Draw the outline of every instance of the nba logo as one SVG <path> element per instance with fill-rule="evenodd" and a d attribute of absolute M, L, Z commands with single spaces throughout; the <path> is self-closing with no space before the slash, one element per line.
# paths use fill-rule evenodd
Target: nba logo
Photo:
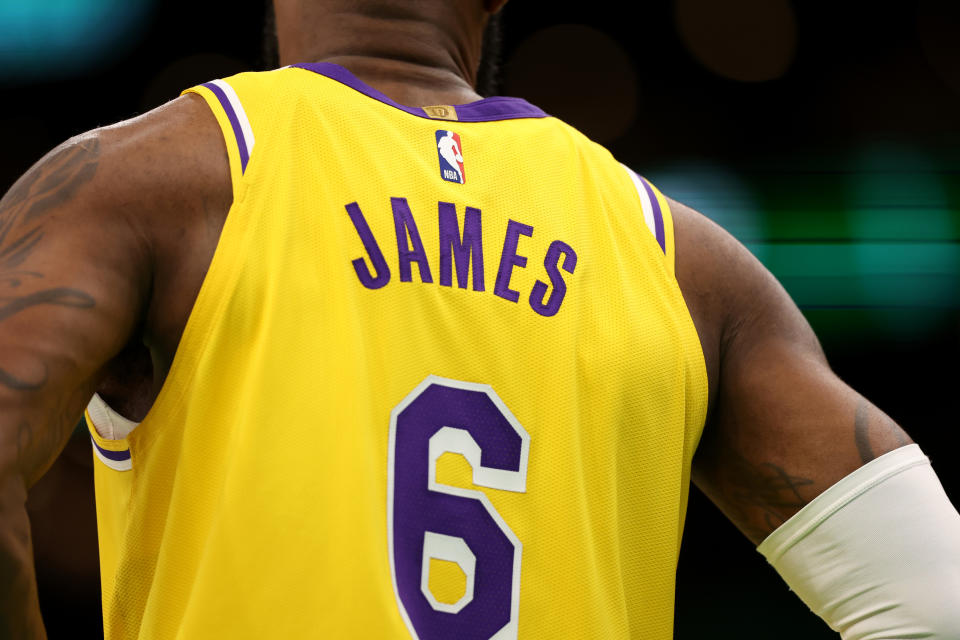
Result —
<path fill-rule="evenodd" d="M 461 140 L 459 134 L 446 130 L 436 130 L 436 140 L 439 158 L 440 174 L 444 180 L 461 184 L 465 183 L 464 174 L 464 159 L 462 153 Z"/>

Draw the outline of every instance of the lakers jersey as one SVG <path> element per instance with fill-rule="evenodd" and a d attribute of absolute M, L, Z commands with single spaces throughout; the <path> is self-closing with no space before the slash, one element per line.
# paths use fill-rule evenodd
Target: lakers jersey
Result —
<path fill-rule="evenodd" d="M 164 386 L 147 418 L 127 434 L 93 428 L 105 626 L 108 639 L 233 638 L 603 639 L 672 637 L 675 572 L 687 501 L 690 465 L 706 413 L 707 381 L 700 344 L 674 275 L 673 227 L 667 203 L 659 192 L 577 131 L 522 100 L 499 97 L 468 104 L 414 108 L 398 104 L 333 64 L 312 64 L 236 76 L 192 88 L 211 106 L 226 139 L 235 198 Z"/>

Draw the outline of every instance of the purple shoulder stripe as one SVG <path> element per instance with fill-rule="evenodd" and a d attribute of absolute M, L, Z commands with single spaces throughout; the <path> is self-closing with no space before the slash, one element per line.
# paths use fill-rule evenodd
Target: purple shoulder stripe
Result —
<path fill-rule="evenodd" d="M 639 179 L 645 190 L 650 200 L 654 219 L 656 239 L 664 253 L 666 253 L 665 236 L 663 216 L 659 202 L 651 186 L 644 177 L 638 175 Z"/>
<path fill-rule="evenodd" d="M 460 105 L 453 105 L 457 113 L 457 122 L 474 122 L 529 118 L 542 118 L 548 116 L 541 109 L 520 98 L 510 97 L 490 97 L 471 103 Z M 290 66 L 311 71 L 329 78 L 347 86 L 367 96 L 410 114 L 427 119 L 432 119 L 419 107 L 411 107 L 400 104 L 361 81 L 345 68 L 332 63 L 301 63 Z"/>
<path fill-rule="evenodd" d="M 244 133 L 236 112 L 231 102 L 223 90 L 215 82 L 208 82 L 201 85 L 211 90 L 220 102 L 231 124 L 234 133 L 236 137 L 239 151 L 241 166 L 241 173 L 245 172 L 249 157 L 247 142 L 245 138 Z"/>

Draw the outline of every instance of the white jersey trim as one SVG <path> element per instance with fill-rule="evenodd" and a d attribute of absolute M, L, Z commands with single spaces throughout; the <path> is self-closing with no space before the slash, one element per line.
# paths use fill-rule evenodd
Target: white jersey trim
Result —
<path fill-rule="evenodd" d="M 621 164 L 633 183 L 636 190 L 641 201 L 644 220 L 655 239 L 657 237 L 656 226 L 653 206 L 647 191 L 644 187 L 639 176 L 631 169 L 628 166 Z"/>
<path fill-rule="evenodd" d="M 109 440 L 123 440 L 140 424 L 122 416 L 108 405 L 99 395 L 95 393 L 88 404 L 87 411 L 93 424 L 91 425 L 102 438 Z"/>
<path fill-rule="evenodd" d="M 255 144 L 255 140 L 251 125 L 240 100 L 233 87 L 225 81 L 220 79 L 210 81 L 222 90 L 228 101 L 243 133 L 242 140 L 238 141 L 240 144 L 244 144 L 246 152 L 246 157 L 250 157 Z"/>

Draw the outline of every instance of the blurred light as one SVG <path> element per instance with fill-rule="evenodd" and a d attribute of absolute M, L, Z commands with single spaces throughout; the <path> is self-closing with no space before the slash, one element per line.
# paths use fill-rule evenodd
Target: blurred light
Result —
<path fill-rule="evenodd" d="M 694 209 L 713 220 L 741 242 L 762 261 L 766 258 L 765 224 L 752 191 L 742 179 L 725 168 L 700 162 L 674 165 L 647 176 L 665 195 Z"/>
<path fill-rule="evenodd" d="M 851 186 L 854 200 L 852 214 L 854 236 L 859 240 L 928 241 L 945 241 L 956 237 L 958 230 L 949 206 L 943 178 L 937 165 L 924 153 L 904 145 L 885 143 L 877 143 L 859 152 L 855 162 L 854 182 Z"/>
<path fill-rule="evenodd" d="M 938 163 L 910 148 L 877 145 L 863 152 L 843 171 L 762 172 L 754 184 L 723 168 L 702 164 L 680 165 L 648 175 L 665 193 L 710 217 L 748 247 L 781 282 L 801 309 L 816 314 L 818 329 L 861 337 L 877 330 L 886 337 L 912 337 L 948 320 L 951 312 L 960 309 L 960 212 L 951 204 L 946 175 L 953 175 Z"/>
<path fill-rule="evenodd" d="M 704 66 L 722 77 L 744 82 L 761 82 L 779 78 L 787 71 L 795 56 L 797 40 L 797 22 L 789 0 L 728 0 L 720 3 L 715 0 L 675 0 L 675 21 L 681 38 L 693 56 Z"/>
<path fill-rule="evenodd" d="M 853 200 L 850 215 L 851 233 L 855 241 L 853 252 L 859 271 L 863 304 L 879 308 L 908 308 L 927 309 L 927 313 L 915 313 L 910 322 L 904 321 L 903 314 L 896 314 L 895 326 L 910 332 L 941 315 L 944 310 L 960 307 L 960 236 L 955 211 L 951 210 L 943 179 L 935 164 L 925 155 L 904 146 L 876 145 L 860 153 L 852 187 Z"/>
<path fill-rule="evenodd" d="M 61 77 L 84 71 L 111 55 L 117 55 L 118 49 L 134 41 L 144 24 L 152 0 L 0 0 L 0 80 L 22 80 Z"/>
<path fill-rule="evenodd" d="M 583 25 L 569 24 L 554 26 L 538 31 L 522 42 L 505 66 L 505 89 L 507 94 L 523 97 L 555 116 L 573 125 L 598 142 L 607 143 L 624 134 L 634 122 L 637 105 L 637 79 L 630 57 L 617 41 L 605 33 Z"/>
<path fill-rule="evenodd" d="M 189 56 L 176 60 L 165 67 L 151 79 L 141 99 L 141 110 L 149 110 L 179 96 L 182 91 L 193 86 L 215 79 L 224 78 L 249 69 L 243 62 L 215 52 Z"/>

